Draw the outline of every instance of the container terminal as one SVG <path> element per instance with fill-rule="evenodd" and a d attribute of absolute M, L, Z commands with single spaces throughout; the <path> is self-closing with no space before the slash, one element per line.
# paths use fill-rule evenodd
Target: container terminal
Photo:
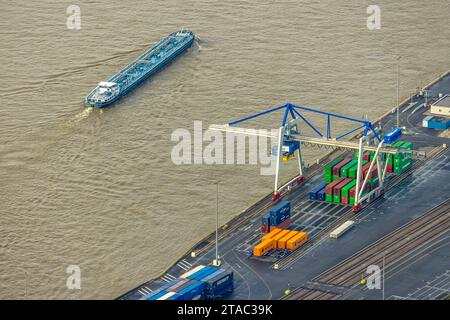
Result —
<path fill-rule="evenodd" d="M 449 135 L 450 117 L 450 70 L 423 88 L 375 121 L 371 122 L 288 104 L 224 125 L 212 125 L 212 129 L 252 134 L 234 126 L 272 112 L 284 111 L 283 123 L 277 136 L 278 144 L 273 152 L 278 156 L 274 192 L 264 197 L 213 233 L 200 241 L 156 279 L 152 279 L 117 298 L 123 300 L 261 299 L 306 300 L 373 299 L 446 299 L 450 294 L 450 272 L 448 262 L 450 251 L 449 235 L 450 193 Z M 330 146 L 333 150 L 307 168 L 302 167 L 301 148 L 313 144 Z M 331 137 L 330 120 L 334 117 L 358 123 L 358 127 L 338 137 Z M 278 178 L 283 162 L 298 158 L 299 174 L 280 186 Z M 371 290 L 366 284 L 369 276 L 367 269 L 371 264 L 383 269 L 383 285 L 381 290 Z M 304 112 L 319 112 L 327 117 L 327 132 L 322 132 L 307 119 Z M 312 128 L 320 137 L 305 137 L 299 130 L 300 121 Z M 355 134 L 350 140 L 339 140 L 351 134 Z"/>
<path fill-rule="evenodd" d="M 141 55 L 136 60 L 129 64 L 115 75 L 108 80 L 100 82 L 85 98 L 85 106 L 95 108 L 103 108 L 110 105 L 131 91 L 154 74 L 163 68 L 174 59 L 189 48 L 193 43 L 195 39 L 194 33 L 184 29 L 179 30 L 181 31 L 174 32 Z"/>

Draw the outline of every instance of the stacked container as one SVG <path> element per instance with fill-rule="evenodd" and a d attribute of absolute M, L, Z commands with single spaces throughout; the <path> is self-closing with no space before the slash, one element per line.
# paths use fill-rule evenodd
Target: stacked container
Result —
<path fill-rule="evenodd" d="M 413 160 L 412 160 L 411 156 L 405 153 L 400 152 L 400 153 L 393 155 L 389 155 L 388 159 L 388 163 L 387 172 L 393 172 L 399 174 L 403 173 L 412 167 Z M 395 147 L 409 150 L 413 150 L 413 144 L 410 142 L 399 141 L 392 145 Z"/>
<path fill-rule="evenodd" d="M 342 157 L 338 157 L 332 161 L 327 165 L 325 166 L 324 171 L 324 179 L 326 183 L 331 183 L 329 182 L 333 181 L 333 167 L 339 163 L 345 158 Z"/>
<path fill-rule="evenodd" d="M 261 218 L 261 223 L 262 227 L 261 228 L 262 232 L 266 233 L 276 228 L 285 228 L 290 225 L 291 221 L 290 217 L 291 215 L 291 209 L 290 202 L 286 201 L 281 201 L 271 209 L 268 213 L 264 214 Z"/>
<path fill-rule="evenodd" d="M 325 201 L 330 202 L 334 201 L 333 200 L 333 188 L 343 181 L 344 181 L 344 178 L 338 178 L 338 179 L 328 184 L 325 189 Z"/>

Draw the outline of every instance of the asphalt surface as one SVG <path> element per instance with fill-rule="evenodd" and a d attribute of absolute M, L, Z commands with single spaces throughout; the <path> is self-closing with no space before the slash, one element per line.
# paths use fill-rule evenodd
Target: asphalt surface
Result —
<path fill-rule="evenodd" d="M 288 262 L 282 252 L 276 252 L 269 257 L 259 258 L 251 257 L 248 252 L 250 248 L 260 241 L 261 236 L 259 215 L 251 217 L 262 205 L 258 205 L 231 224 L 238 227 L 219 242 L 219 253 L 224 267 L 235 272 L 235 290 L 224 299 L 278 299 L 282 297 L 286 289 L 299 287 L 318 288 L 337 294 L 344 299 L 382 299 L 380 290 L 370 290 L 360 287 L 352 289 L 335 287 L 313 282 L 312 279 L 334 265 L 447 199 L 450 193 L 450 167 L 449 162 L 450 150 L 446 149 L 438 156 L 428 161 L 402 182 L 387 191 L 384 198 L 369 205 L 356 215 L 350 214 L 350 207 L 342 205 L 311 201 L 308 197 L 308 192 L 323 182 L 323 177 L 321 173 L 314 176 L 306 182 L 282 198 L 291 201 L 293 224 L 288 228 L 308 231 L 311 243 L 293 253 Z M 413 253 L 398 266 L 386 271 L 384 298 L 396 299 L 421 298 L 421 293 L 435 290 L 441 293 L 430 293 L 427 297 L 441 298 L 448 288 L 448 256 L 450 251 L 448 237 L 426 245 L 423 252 Z M 445 143 L 450 144 L 450 139 L 438 137 L 439 131 L 420 127 L 424 110 L 424 98 L 416 96 L 412 103 L 408 102 L 400 107 L 400 125 L 407 127 L 409 134 L 401 139 L 414 142 L 415 149 L 429 150 Z M 170 268 L 162 277 L 148 282 L 120 297 L 122 299 L 139 299 L 144 294 L 156 289 L 163 284 L 179 276 L 194 266 L 201 264 L 210 264 L 215 256 L 214 246 L 208 245 L 211 238 L 197 245 L 195 249 L 199 253 L 194 259 L 189 253 Z M 357 222 L 356 226 L 337 240 L 329 239 L 327 230 L 342 217 L 349 216 Z M 431 96 L 428 101 L 436 100 L 438 93 L 450 93 L 450 73 L 430 88 Z M 386 131 L 395 125 L 396 116 L 393 112 L 381 120 L 381 124 Z M 274 262 L 282 261 L 279 270 L 273 270 Z M 436 287 L 437 279 L 442 280 L 444 290 Z"/>

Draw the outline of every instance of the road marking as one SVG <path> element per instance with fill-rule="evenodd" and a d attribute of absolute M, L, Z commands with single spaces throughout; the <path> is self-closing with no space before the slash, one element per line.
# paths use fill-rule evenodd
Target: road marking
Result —
<path fill-rule="evenodd" d="M 411 113 L 412 114 L 413 114 L 424 106 L 425 106 L 425 103 L 424 103 L 420 105 L 414 109 Z"/>
<path fill-rule="evenodd" d="M 402 113 L 406 112 L 407 111 L 411 108 L 417 104 L 417 102 L 411 102 L 403 111 L 402 109 Z"/>

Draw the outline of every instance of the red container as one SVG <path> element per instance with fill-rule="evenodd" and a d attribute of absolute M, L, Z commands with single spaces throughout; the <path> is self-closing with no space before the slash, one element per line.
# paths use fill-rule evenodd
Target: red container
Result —
<path fill-rule="evenodd" d="M 375 163 L 370 173 L 366 172 L 367 175 L 368 173 L 369 179 L 371 179 L 378 175 L 377 167 Z"/>
<path fill-rule="evenodd" d="M 341 199 L 341 203 L 346 204 L 350 203 L 349 202 L 349 201 L 348 197 L 346 197 L 342 196 Z"/>
<path fill-rule="evenodd" d="M 366 172 L 369 168 L 370 167 L 370 163 L 367 163 L 363 166 L 362 166 L 361 170 L 363 179 L 365 178 Z"/>
<path fill-rule="evenodd" d="M 261 230 L 263 233 L 268 233 L 270 228 L 270 226 L 268 225 L 262 225 Z"/>
<path fill-rule="evenodd" d="M 351 159 L 345 159 L 333 167 L 333 175 L 341 176 L 340 175 L 341 168 L 351 161 Z"/>
<path fill-rule="evenodd" d="M 356 185 L 354 187 L 350 189 L 349 196 L 351 197 L 355 197 Z M 367 183 L 364 189 L 365 189 L 365 191 L 369 189 L 370 187 L 369 183 Z"/>
<path fill-rule="evenodd" d="M 341 193 L 341 189 L 346 185 L 354 179 L 350 178 L 346 178 L 340 183 L 334 187 L 333 188 L 333 195 L 339 195 L 339 197 Z"/>
<path fill-rule="evenodd" d="M 332 195 L 333 191 L 333 189 L 337 184 L 341 183 L 344 179 L 345 178 L 338 178 L 338 179 L 334 181 L 327 185 L 325 189 L 325 193 L 328 194 Z"/>
<path fill-rule="evenodd" d="M 363 160 L 368 161 L 370 161 L 370 151 L 366 151 L 363 155 Z"/>
<path fill-rule="evenodd" d="M 393 166 L 391 165 L 387 165 L 387 169 L 386 167 L 387 172 L 392 173 L 393 171 Z"/>

